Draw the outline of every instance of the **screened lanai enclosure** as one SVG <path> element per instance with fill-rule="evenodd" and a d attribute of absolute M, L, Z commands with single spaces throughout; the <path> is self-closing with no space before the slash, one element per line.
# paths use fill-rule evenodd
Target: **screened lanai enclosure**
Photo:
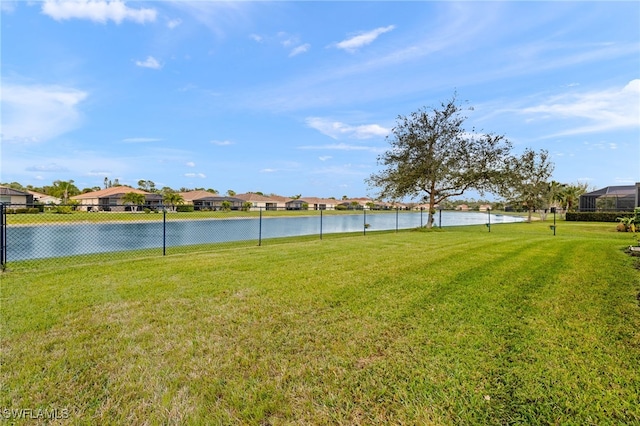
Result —
<path fill-rule="evenodd" d="M 596 211 L 633 211 L 635 207 L 640 207 L 640 182 L 634 185 L 622 186 L 611 186 L 581 195 L 579 202 L 579 209 L 581 212 Z"/>

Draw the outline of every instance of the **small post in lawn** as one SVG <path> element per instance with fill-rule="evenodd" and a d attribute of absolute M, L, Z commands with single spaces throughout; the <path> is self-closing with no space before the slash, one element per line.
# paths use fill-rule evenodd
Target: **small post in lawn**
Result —
<path fill-rule="evenodd" d="M 553 230 L 553 234 L 555 237 L 556 233 L 556 208 L 554 207 L 552 207 L 551 210 L 552 211 L 554 220 L 553 219 L 553 224 L 550 228 Z"/>
<path fill-rule="evenodd" d="M 487 228 L 488 226 L 488 232 L 491 232 L 491 221 L 490 223 L 491 218 L 490 213 L 491 210 L 488 206 L 487 210 L 488 216 Z"/>

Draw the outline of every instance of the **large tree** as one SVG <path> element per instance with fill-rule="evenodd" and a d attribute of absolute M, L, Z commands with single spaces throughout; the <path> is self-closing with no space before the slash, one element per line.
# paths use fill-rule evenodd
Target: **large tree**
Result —
<path fill-rule="evenodd" d="M 544 150 L 537 152 L 527 148 L 522 155 L 510 157 L 505 163 L 502 185 L 500 189 L 500 194 L 511 203 L 523 206 L 528 210 L 528 221 L 531 222 L 533 210 L 549 207 L 549 193 L 551 186 L 548 181 L 552 174 L 554 166 L 550 159 L 548 151 Z"/>
<path fill-rule="evenodd" d="M 143 190 L 149 192 L 157 192 L 156 187 L 154 182 L 150 180 L 139 180 L 138 183 L 138 189 Z"/>
<path fill-rule="evenodd" d="M 451 197 L 462 195 L 465 191 L 473 189 L 481 193 L 489 189 L 499 175 L 502 162 L 509 154 L 512 145 L 504 136 L 476 133 L 474 129 L 468 130 L 462 127 L 466 118 L 462 114 L 462 107 L 458 104 L 455 95 L 449 100 L 442 103 L 439 108 L 423 108 L 406 116 L 399 116 L 396 125 L 387 139 L 391 145 L 391 149 L 378 157 L 378 163 L 385 167 L 379 172 L 373 174 L 366 180 L 370 187 L 378 188 L 380 197 L 395 201 L 407 197 L 416 198 L 420 197 L 429 205 L 429 217 L 426 225 L 429 229 L 433 223 L 436 205 Z"/>

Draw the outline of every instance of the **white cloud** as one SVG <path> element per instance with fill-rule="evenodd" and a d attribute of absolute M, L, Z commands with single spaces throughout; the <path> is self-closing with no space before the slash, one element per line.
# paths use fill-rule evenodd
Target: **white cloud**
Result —
<path fill-rule="evenodd" d="M 381 35 L 388 32 L 393 30 L 395 27 L 394 25 L 390 25 L 386 27 L 380 27 L 370 31 L 361 33 L 355 36 L 337 43 L 335 45 L 337 48 L 345 50 L 349 52 L 354 52 L 358 49 L 366 45 L 370 44 L 374 41 Z"/>
<path fill-rule="evenodd" d="M 140 67 L 155 69 L 159 69 L 163 67 L 162 66 L 154 57 L 150 56 L 149 55 L 145 61 L 136 61 L 135 64 Z"/>
<path fill-rule="evenodd" d="M 285 32 L 279 32 L 277 35 L 283 47 L 287 48 L 292 46 L 296 44 L 298 44 L 298 38 L 295 36 L 291 36 Z"/>
<path fill-rule="evenodd" d="M 53 138 L 76 128 L 82 119 L 77 106 L 88 97 L 89 93 L 69 87 L 36 85 L 32 86 L 21 85 L 3 84 L 1 93 L 2 113 L 2 140 L 9 142 L 42 142 Z"/>
<path fill-rule="evenodd" d="M 278 171 L 277 169 L 267 168 L 263 169 L 261 169 L 260 172 L 263 173 L 273 173 Z"/>
<path fill-rule="evenodd" d="M 75 0 L 71 1 L 61 0 L 46 0 L 42 7 L 42 12 L 56 20 L 77 19 L 87 19 L 96 22 L 105 23 L 111 20 L 118 24 L 125 20 L 129 20 L 138 23 L 153 22 L 156 18 L 157 12 L 153 9 L 142 8 L 138 9 L 130 8 L 123 1 L 115 0 L 110 1 L 106 0 Z"/>
<path fill-rule="evenodd" d="M 334 157 L 330 156 L 321 156 L 319 157 L 318 157 L 320 161 L 324 161 L 323 162 L 328 160 Z"/>
<path fill-rule="evenodd" d="M 194 167 L 196 166 L 195 162 L 189 161 L 191 162 L 187 162 L 185 165 L 188 167 Z"/>
<path fill-rule="evenodd" d="M 45 172 L 49 173 L 64 172 L 68 171 L 68 168 L 57 164 L 55 163 L 49 163 L 51 164 L 43 165 L 39 165 L 27 167 L 25 170 L 27 171 L 36 172 Z"/>
<path fill-rule="evenodd" d="M 640 78 L 631 81 L 622 88 L 611 88 L 606 90 L 590 92 L 573 92 L 556 96 L 539 105 L 525 108 L 520 112 L 546 120 L 557 119 L 577 119 L 587 123 L 549 136 L 553 137 L 607 131 L 618 129 L 640 127 Z"/>
<path fill-rule="evenodd" d="M 356 145 L 352 145 L 341 143 L 336 144 L 318 145 L 313 145 L 301 146 L 297 149 L 308 150 L 327 150 L 350 151 L 366 151 L 377 152 L 381 151 L 379 148 L 367 146 Z"/>
<path fill-rule="evenodd" d="M 170 20 L 167 22 L 167 26 L 169 29 L 173 29 L 180 25 L 182 22 L 182 20 L 178 18 L 179 19 L 174 19 Z"/>
<path fill-rule="evenodd" d="M 263 39 L 263 37 L 259 35 L 255 34 L 250 34 L 250 36 L 249 37 L 256 42 L 261 43 L 262 43 Z"/>
<path fill-rule="evenodd" d="M 214 140 L 213 140 L 209 142 L 211 143 L 219 146 L 227 146 L 232 145 L 235 143 L 227 140 L 222 141 Z"/>
<path fill-rule="evenodd" d="M 122 140 L 122 142 L 129 143 L 145 143 L 162 141 L 163 140 L 158 138 L 140 137 L 135 137 L 131 138 L 126 138 Z"/>
<path fill-rule="evenodd" d="M 6 0 L 2 0 L 4 1 L 0 1 L 0 12 L 6 13 L 10 14 L 14 12 L 17 4 L 17 2 Z"/>
<path fill-rule="evenodd" d="M 206 175 L 203 173 L 185 173 L 184 176 L 186 177 L 193 178 L 197 177 L 198 178 L 206 178 Z"/>
<path fill-rule="evenodd" d="M 379 125 L 375 124 L 365 125 L 355 126 L 353 129 L 353 133 L 356 138 L 361 139 L 365 139 L 377 137 L 385 137 L 389 134 L 390 130 Z"/>
<path fill-rule="evenodd" d="M 632 185 L 637 182 L 637 179 L 636 179 L 632 177 L 615 177 L 614 180 L 617 184 L 622 185 Z"/>
<path fill-rule="evenodd" d="M 289 57 L 293 57 L 306 52 L 310 49 L 311 45 L 307 43 L 296 47 L 290 52 Z"/>
<path fill-rule="evenodd" d="M 112 173 L 111 171 L 95 170 L 91 170 L 85 174 L 88 176 L 98 176 L 107 177 L 111 175 Z"/>
<path fill-rule="evenodd" d="M 384 137 L 391 131 L 377 124 L 360 125 L 356 126 L 351 126 L 338 121 L 333 121 L 318 117 L 310 117 L 305 120 L 307 125 L 334 139 L 337 139 L 341 136 L 345 136 L 351 138 L 362 139 L 366 139 L 378 137 Z"/>

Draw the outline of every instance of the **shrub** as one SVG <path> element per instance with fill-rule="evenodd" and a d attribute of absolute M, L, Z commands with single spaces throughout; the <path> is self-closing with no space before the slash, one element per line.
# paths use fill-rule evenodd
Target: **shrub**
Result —
<path fill-rule="evenodd" d="M 68 206 L 62 205 L 60 206 L 55 206 L 55 207 L 52 212 L 52 213 L 61 214 L 69 214 L 73 213 L 73 208 L 72 206 Z"/>
<path fill-rule="evenodd" d="M 192 205 L 188 205 L 182 204 L 184 205 L 177 205 L 176 208 L 176 212 L 194 212 L 194 206 Z"/>
<path fill-rule="evenodd" d="M 597 222 L 617 222 L 619 217 L 629 217 L 633 216 L 633 212 L 567 212 L 565 218 L 566 221 L 574 221 Z"/>

